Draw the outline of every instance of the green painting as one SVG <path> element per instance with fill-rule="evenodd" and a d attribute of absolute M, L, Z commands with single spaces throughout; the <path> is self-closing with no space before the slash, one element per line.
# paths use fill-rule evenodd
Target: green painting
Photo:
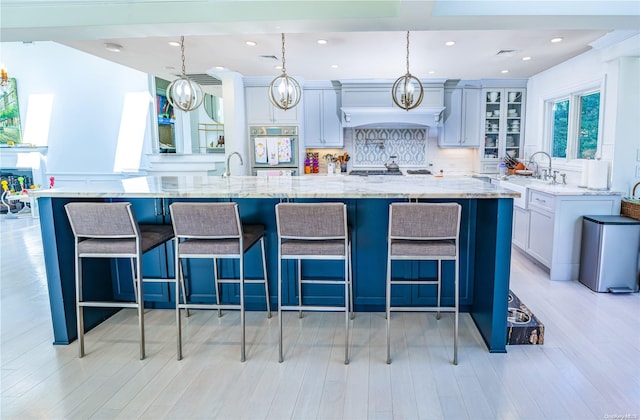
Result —
<path fill-rule="evenodd" d="M 6 86 L 3 86 L 0 90 L 0 144 L 19 144 L 22 140 L 20 119 L 18 101 L 16 78 L 9 78 Z"/>

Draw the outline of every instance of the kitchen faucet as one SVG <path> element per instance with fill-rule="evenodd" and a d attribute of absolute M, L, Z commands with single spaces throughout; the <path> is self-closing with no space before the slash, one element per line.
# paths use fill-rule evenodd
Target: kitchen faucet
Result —
<path fill-rule="evenodd" d="M 240 165 L 243 165 L 243 161 L 242 157 L 239 152 L 233 152 L 227 157 L 226 162 L 225 171 L 222 176 L 227 177 L 231 175 L 230 172 L 230 160 L 233 155 L 237 155 L 240 161 Z"/>
<path fill-rule="evenodd" d="M 529 157 L 529 161 L 533 163 L 533 158 L 538 154 L 542 154 L 546 156 L 548 159 L 549 164 L 548 167 L 547 172 L 543 175 L 543 180 L 546 180 L 547 178 L 552 176 L 551 158 L 549 154 L 543 151 L 539 151 L 534 153 Z M 538 165 L 536 162 L 536 171 L 538 176 L 540 176 L 539 173 Z M 555 178 L 554 176 L 554 180 L 555 182 Z"/>

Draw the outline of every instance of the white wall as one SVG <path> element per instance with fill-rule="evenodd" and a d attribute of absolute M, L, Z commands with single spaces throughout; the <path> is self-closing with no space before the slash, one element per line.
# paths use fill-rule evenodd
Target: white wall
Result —
<path fill-rule="evenodd" d="M 95 178 L 112 177 L 125 96 L 129 92 L 149 92 L 148 74 L 51 42 L 35 42 L 31 44 L 15 43 L 2 43 L 2 61 L 12 76 L 17 79 L 20 110 L 23 127 L 28 110 L 30 95 L 53 94 L 53 100 L 48 142 L 47 173 L 56 177 L 56 181 L 89 175 Z M 140 158 L 151 151 L 150 120 L 147 116 L 139 123 L 144 125 L 144 145 Z"/>
<path fill-rule="evenodd" d="M 604 89 L 602 99 L 604 106 L 601 158 L 611 162 L 610 188 L 628 193 L 632 185 L 640 180 L 636 175 L 636 165 L 640 167 L 640 161 L 635 161 L 640 145 L 640 84 L 639 80 L 640 34 L 610 46 L 594 49 L 530 78 L 527 87 L 527 109 L 525 133 L 525 156 L 539 150 L 549 150 L 549 145 L 544 143 L 544 101 L 580 89 L 597 82 L 603 82 Z M 581 176 L 579 161 L 570 161 L 558 160 L 553 166 L 567 172 L 568 182 L 577 184 Z"/>

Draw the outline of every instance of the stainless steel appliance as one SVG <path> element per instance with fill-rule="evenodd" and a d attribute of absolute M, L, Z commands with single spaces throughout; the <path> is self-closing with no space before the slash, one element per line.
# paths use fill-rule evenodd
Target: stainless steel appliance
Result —
<path fill-rule="evenodd" d="M 398 175 L 400 176 L 404 174 L 400 171 L 378 170 L 353 170 L 348 174 L 351 175 L 361 176 L 380 175 Z"/>
<path fill-rule="evenodd" d="M 583 223 L 579 275 L 579 281 L 596 292 L 638 292 L 638 254 L 640 247 L 640 221 L 623 216 L 603 215 L 601 216 L 583 216 Z"/>
<path fill-rule="evenodd" d="M 274 174 L 285 173 L 295 175 L 298 170 L 298 154 L 299 130 L 297 126 L 249 126 L 249 144 L 251 159 L 251 171 L 252 175 L 263 174 L 273 172 Z"/>

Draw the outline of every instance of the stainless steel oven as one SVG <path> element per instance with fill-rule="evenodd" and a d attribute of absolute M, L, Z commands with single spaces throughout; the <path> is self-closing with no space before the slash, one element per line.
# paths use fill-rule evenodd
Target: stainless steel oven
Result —
<path fill-rule="evenodd" d="M 249 145 L 251 157 L 251 171 L 252 175 L 256 175 L 260 172 L 268 171 L 273 173 L 282 172 L 296 174 L 298 169 L 298 160 L 299 130 L 297 126 L 249 126 Z"/>

